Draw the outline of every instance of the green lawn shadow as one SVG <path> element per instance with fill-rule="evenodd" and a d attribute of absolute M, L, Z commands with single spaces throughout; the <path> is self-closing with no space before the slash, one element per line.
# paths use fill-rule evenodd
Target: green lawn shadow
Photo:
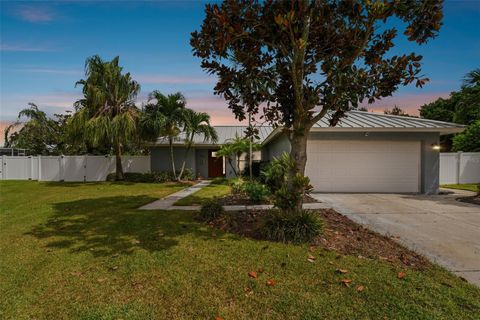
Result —
<path fill-rule="evenodd" d="M 78 200 L 53 204 L 54 212 L 45 223 L 36 226 L 26 234 L 42 239 L 50 239 L 46 246 L 50 248 L 68 249 L 72 252 L 80 252 L 89 251 L 94 256 L 109 256 L 115 254 L 129 254 L 138 247 L 150 251 L 166 250 L 178 243 L 177 237 L 186 234 L 192 234 L 200 239 L 212 239 L 211 232 L 207 227 L 195 221 L 194 216 L 196 212 L 179 211 L 137 210 L 139 206 L 158 199 L 144 195 L 137 196 L 118 196 Z"/>

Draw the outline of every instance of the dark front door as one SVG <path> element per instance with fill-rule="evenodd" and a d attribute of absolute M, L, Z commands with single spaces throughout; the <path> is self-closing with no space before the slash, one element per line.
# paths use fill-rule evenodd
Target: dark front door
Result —
<path fill-rule="evenodd" d="M 215 157 L 214 154 L 217 150 L 208 150 L 208 177 L 211 178 L 219 177 L 223 176 L 223 158 L 221 157 Z"/>

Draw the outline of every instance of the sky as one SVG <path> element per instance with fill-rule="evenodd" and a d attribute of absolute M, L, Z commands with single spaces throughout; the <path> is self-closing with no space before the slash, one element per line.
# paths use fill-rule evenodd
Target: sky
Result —
<path fill-rule="evenodd" d="M 33 102 L 50 115 L 72 109 L 72 103 L 81 97 L 81 91 L 74 83 L 84 76 L 84 64 L 87 57 L 97 54 L 107 60 L 119 55 L 121 64 L 141 85 L 142 89 L 138 99 L 139 104 L 147 99 L 148 93 L 155 89 L 167 94 L 180 91 L 186 96 L 189 108 L 210 113 L 214 124 L 236 124 L 235 120 L 222 98 L 213 95 L 215 80 L 201 69 L 199 59 L 193 56 L 189 42 L 191 32 L 199 28 L 202 22 L 205 2 L 197 1 L 52 1 L 44 2 L 10 1 L 0 0 L 0 129 L 15 119 L 19 111 L 27 106 L 27 102 Z M 395 51 L 408 53 L 415 52 L 423 55 L 423 73 L 432 80 L 421 90 L 413 86 L 403 87 L 392 96 L 367 107 L 376 112 L 397 105 L 415 115 L 421 105 L 449 95 L 451 91 L 458 90 L 463 76 L 472 69 L 480 67 L 480 0 L 446 0 L 443 25 L 438 37 L 422 47 L 407 41 L 399 41 Z"/>

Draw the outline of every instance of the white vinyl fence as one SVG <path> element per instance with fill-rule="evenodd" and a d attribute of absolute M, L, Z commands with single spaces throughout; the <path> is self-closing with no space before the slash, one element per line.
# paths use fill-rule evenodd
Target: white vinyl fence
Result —
<path fill-rule="evenodd" d="M 475 153 L 460 152 L 456 153 L 440 153 L 440 184 L 449 184 L 480 183 L 480 153 Z"/>
<path fill-rule="evenodd" d="M 2 156 L 0 180 L 28 180 L 51 181 L 105 181 L 108 174 L 115 171 L 115 156 Z M 150 172 L 150 156 L 123 156 L 122 161 L 124 172 Z"/>

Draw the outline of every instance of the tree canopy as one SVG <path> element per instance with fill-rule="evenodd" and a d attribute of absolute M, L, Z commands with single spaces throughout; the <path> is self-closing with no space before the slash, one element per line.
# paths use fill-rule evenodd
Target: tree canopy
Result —
<path fill-rule="evenodd" d="M 442 0 L 422 1 L 353 1 L 349 0 L 337 1 L 330 0 L 316 1 L 303 0 L 287 1 L 243 1 L 227 0 L 219 4 L 207 4 L 205 8 L 206 16 L 200 30 L 192 33 L 191 43 L 194 55 L 200 58 L 202 68 L 219 78 L 213 92 L 226 98 L 229 107 L 240 121 L 249 113 L 255 117 L 262 116 L 274 126 L 282 126 L 291 143 L 291 156 L 296 164 L 289 173 L 288 188 L 289 192 L 302 192 L 300 182 L 305 171 L 307 134 L 314 124 L 329 113 L 330 124 L 334 126 L 348 109 L 355 108 L 364 100 L 370 103 L 392 94 L 401 85 L 415 84 L 421 87 L 428 79 L 421 74 L 421 56 L 414 53 L 393 54 L 389 51 L 394 47 L 394 41 L 398 34 L 397 25 L 388 24 L 393 17 L 403 21 L 403 33 L 408 40 L 421 44 L 436 36 L 441 26 L 442 14 Z M 302 202 L 298 202 L 295 207 L 299 209 Z"/>
<path fill-rule="evenodd" d="M 84 97 L 75 103 L 76 112 L 69 121 L 69 127 L 72 137 L 78 141 L 87 141 L 96 146 L 105 144 L 111 146 L 116 157 L 116 180 L 123 180 L 123 169 L 121 161 L 121 156 L 127 144 L 138 141 L 137 128 L 139 115 L 139 111 L 135 104 L 135 100 L 140 90 L 140 85 L 130 77 L 130 73 L 123 73 L 123 69 L 119 64 L 119 56 L 109 61 L 105 61 L 97 55 L 86 59 L 85 78 L 76 83 L 81 86 Z"/>

